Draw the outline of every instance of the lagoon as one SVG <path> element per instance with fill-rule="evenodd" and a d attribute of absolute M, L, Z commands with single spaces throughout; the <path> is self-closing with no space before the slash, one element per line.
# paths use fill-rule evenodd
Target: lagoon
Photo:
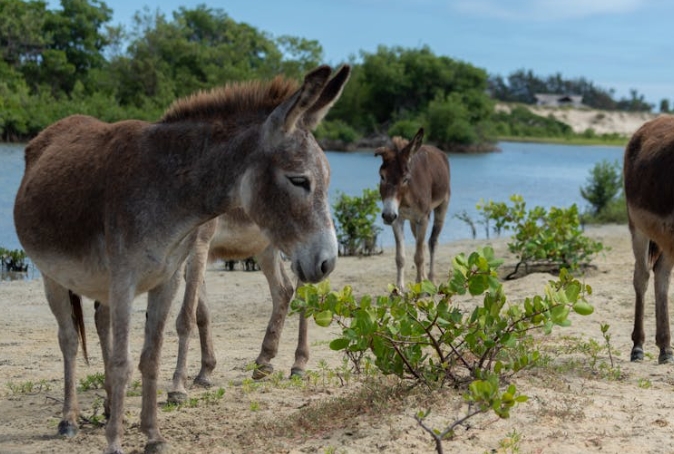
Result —
<path fill-rule="evenodd" d="M 536 206 L 551 207 L 567 207 L 575 203 L 581 212 L 587 208 L 587 202 L 580 196 L 580 188 L 586 184 L 590 171 L 596 163 L 606 160 L 622 162 L 622 147 L 503 142 L 498 144 L 501 151 L 487 154 L 449 154 L 451 173 L 451 197 L 445 225 L 439 240 L 442 243 L 471 238 L 471 231 L 467 224 L 454 216 L 464 211 L 477 222 L 478 214 L 475 206 L 480 200 L 507 201 L 509 196 L 515 193 L 522 195 L 529 208 Z M 377 188 L 379 179 L 378 172 L 381 158 L 375 157 L 373 151 L 359 151 L 347 153 L 326 151 L 332 170 L 330 190 L 331 204 L 336 201 L 340 193 L 353 196 L 361 195 L 364 188 Z M 9 249 L 16 249 L 21 247 L 16 236 L 12 214 L 14 198 L 24 171 L 23 144 L 0 144 L 0 246 Z M 384 226 L 379 218 L 378 223 L 383 229 L 380 239 L 380 245 L 387 248 L 394 245 L 393 235 L 390 227 Z M 485 230 L 478 225 L 478 238 L 486 238 Z M 406 243 L 412 243 L 411 231 L 406 227 Z"/>

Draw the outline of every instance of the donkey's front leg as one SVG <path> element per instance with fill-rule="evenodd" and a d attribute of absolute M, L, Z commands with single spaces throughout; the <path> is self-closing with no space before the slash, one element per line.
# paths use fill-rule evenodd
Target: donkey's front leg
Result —
<path fill-rule="evenodd" d="M 658 360 L 659 364 L 674 363 L 674 356 L 672 352 L 668 305 L 668 291 L 671 272 L 674 264 L 666 253 L 662 253 L 658 259 L 654 266 L 654 280 L 656 315 L 656 343 L 660 349 Z"/>
<path fill-rule="evenodd" d="M 177 291 L 181 274 L 179 269 L 168 281 L 152 290 L 148 293 L 148 299 L 147 316 L 145 328 L 145 338 L 139 366 L 142 376 L 142 391 L 141 430 L 148 438 L 145 450 L 145 454 L 164 452 L 167 448 L 167 444 L 157 425 L 157 385 L 160 354 L 163 342 L 163 331 L 172 301 Z"/>
<path fill-rule="evenodd" d="M 414 259 L 417 272 L 416 282 L 420 282 L 426 278 L 425 263 L 425 240 L 428 223 L 428 216 L 416 221 L 416 225 L 414 230 L 415 234 L 415 241 L 416 245 Z"/>
<path fill-rule="evenodd" d="M 396 247 L 396 263 L 397 273 L 396 284 L 399 290 L 404 291 L 404 278 L 405 256 L 404 231 L 404 220 L 399 216 L 391 223 Z"/>
<path fill-rule="evenodd" d="M 270 375 L 273 371 L 271 360 L 276 356 L 290 301 L 294 292 L 292 282 L 285 271 L 279 251 L 270 245 L 257 257 L 260 268 L 267 279 L 272 300 L 272 313 L 269 320 L 259 356 L 256 360 L 257 366 L 253 372 L 253 379 L 260 379 Z M 305 357 L 308 358 L 308 345 L 300 354 L 306 353 Z M 300 359 L 300 367 L 303 371 L 306 358 L 303 364 Z M 298 345 L 298 352 L 302 341 L 301 335 Z M 296 365 L 297 363 L 297 351 L 296 353 Z"/>
<path fill-rule="evenodd" d="M 134 285 L 129 284 L 135 280 L 127 276 L 113 276 L 108 299 L 110 306 L 110 324 L 113 342 L 108 363 L 105 368 L 106 380 L 109 375 L 110 391 L 109 395 L 110 415 L 106 428 L 106 437 L 108 444 L 106 454 L 122 454 L 123 421 L 126 387 L 131 375 L 129 339 L 130 318 L 135 291 Z"/>

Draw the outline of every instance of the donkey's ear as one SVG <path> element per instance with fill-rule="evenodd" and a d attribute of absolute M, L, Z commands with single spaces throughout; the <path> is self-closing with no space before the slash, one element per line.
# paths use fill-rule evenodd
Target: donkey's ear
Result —
<path fill-rule="evenodd" d="M 419 129 L 412 140 L 411 140 L 409 145 L 410 149 L 410 155 L 414 154 L 421 147 L 423 140 L 424 133 L 424 129 L 423 128 L 419 128 Z"/>
<path fill-rule="evenodd" d="M 277 133 L 288 134 L 293 132 L 298 123 L 299 119 L 319 100 L 328 81 L 331 71 L 330 66 L 324 65 L 313 70 L 306 75 L 303 83 L 299 90 L 284 102 L 277 106 L 267 119 L 263 127 L 266 135 L 273 135 Z"/>
<path fill-rule="evenodd" d="M 303 124 L 307 129 L 312 130 L 318 126 L 318 125 L 341 95 L 343 89 L 350 75 L 351 70 L 349 65 L 343 65 L 338 71 L 336 75 L 328 82 L 317 101 L 307 110 L 302 119 Z"/>

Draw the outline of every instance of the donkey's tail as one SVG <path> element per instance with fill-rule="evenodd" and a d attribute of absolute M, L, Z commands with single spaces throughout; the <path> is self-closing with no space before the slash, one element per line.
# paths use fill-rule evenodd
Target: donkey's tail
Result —
<path fill-rule="evenodd" d="M 653 268 L 658 260 L 662 252 L 658 245 L 653 241 L 649 241 L 648 256 L 648 265 L 649 269 Z"/>
<path fill-rule="evenodd" d="M 86 333 L 84 324 L 82 306 L 81 301 L 81 297 L 69 290 L 69 295 L 71 304 L 73 321 L 77 330 L 82 346 L 84 357 L 88 366 L 89 364 L 88 355 L 86 343 Z"/>

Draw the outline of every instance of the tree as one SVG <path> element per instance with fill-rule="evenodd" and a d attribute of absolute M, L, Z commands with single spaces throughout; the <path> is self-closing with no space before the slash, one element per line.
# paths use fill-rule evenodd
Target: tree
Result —
<path fill-rule="evenodd" d="M 659 109 L 661 113 L 669 113 L 670 111 L 670 107 L 669 100 L 664 98 L 663 98 L 660 103 L 660 107 Z"/>
<path fill-rule="evenodd" d="M 595 215 L 601 212 L 608 204 L 618 194 L 622 187 L 622 178 L 618 161 L 612 163 L 607 160 L 602 160 L 591 169 L 586 186 L 580 189 L 581 196 L 591 204 Z"/>

